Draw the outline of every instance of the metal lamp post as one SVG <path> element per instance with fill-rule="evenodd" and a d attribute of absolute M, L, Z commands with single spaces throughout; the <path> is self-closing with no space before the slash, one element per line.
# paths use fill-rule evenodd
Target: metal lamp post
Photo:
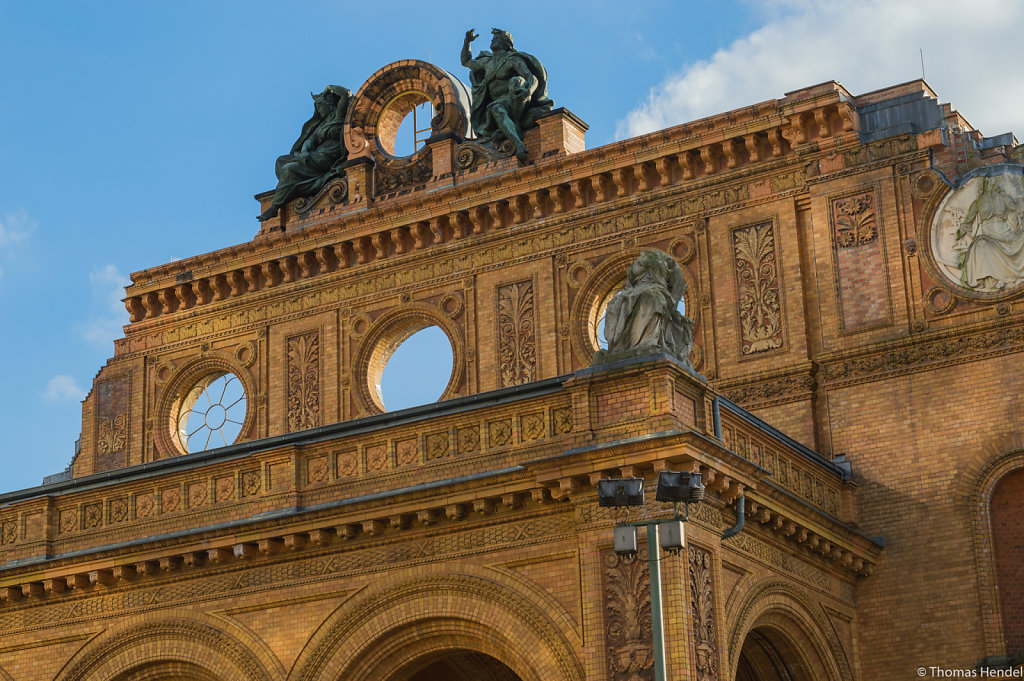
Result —
<path fill-rule="evenodd" d="M 647 530 L 648 565 L 652 623 L 653 665 L 655 681 L 666 681 L 666 670 L 659 548 L 677 554 L 685 545 L 684 523 L 688 516 L 688 505 L 703 500 L 704 489 L 700 473 L 674 472 L 664 471 L 659 474 L 656 501 L 676 503 L 677 512 L 674 519 L 631 522 L 627 521 L 617 524 L 614 530 L 614 551 L 621 555 L 637 555 L 637 526 L 645 526 Z M 601 507 L 621 507 L 642 506 L 644 502 L 643 478 L 601 479 L 598 484 L 598 502 Z M 686 513 L 682 519 L 678 514 L 678 503 L 686 504 Z"/>

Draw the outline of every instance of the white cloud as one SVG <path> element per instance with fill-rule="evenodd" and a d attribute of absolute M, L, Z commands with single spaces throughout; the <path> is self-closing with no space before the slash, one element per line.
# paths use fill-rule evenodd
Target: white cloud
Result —
<path fill-rule="evenodd" d="M 128 314 L 121 300 L 124 295 L 124 287 L 130 284 L 130 280 L 119 272 L 114 265 L 108 265 L 89 273 L 92 302 L 92 315 L 81 327 L 81 334 L 86 341 L 97 346 L 105 346 L 123 334 L 122 328 L 128 321 Z"/>
<path fill-rule="evenodd" d="M 0 257 L 9 258 L 15 249 L 26 244 L 37 225 L 22 208 L 13 212 L 9 212 L 0 216 Z M 0 267 L 0 277 L 3 277 L 3 269 Z"/>
<path fill-rule="evenodd" d="M 705 60 L 689 64 L 650 91 L 649 97 L 618 123 L 617 136 L 629 137 L 782 96 L 786 92 L 829 80 L 838 80 L 855 95 L 921 77 L 919 49 L 923 49 L 927 80 L 943 102 L 951 102 L 987 137 L 1011 131 L 1024 138 L 1024 90 L 1017 85 L 1024 80 L 1024 55 L 1018 29 L 1024 19 L 1024 4 L 1014 0 L 977 0 L 969 5 L 955 0 L 863 0 L 856 2 L 833 0 L 783 0 L 755 6 L 768 17 L 761 27 Z"/>
<path fill-rule="evenodd" d="M 57 402 L 70 400 L 81 401 L 85 396 L 85 391 L 77 382 L 74 377 L 64 374 L 59 374 L 52 377 L 49 381 L 43 395 L 44 399 L 48 402 Z"/>
<path fill-rule="evenodd" d="M 16 211 L 7 213 L 0 217 L 0 249 L 5 249 L 25 244 L 36 226 L 34 222 L 22 208 Z"/>

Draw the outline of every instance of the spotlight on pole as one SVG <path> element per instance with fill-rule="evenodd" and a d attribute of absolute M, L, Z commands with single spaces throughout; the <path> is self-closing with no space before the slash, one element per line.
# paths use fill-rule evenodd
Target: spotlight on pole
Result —
<path fill-rule="evenodd" d="M 644 496 L 643 479 L 638 477 L 633 478 L 603 479 L 598 482 L 598 501 L 600 507 L 618 507 L 641 506 L 644 502 Z"/>
<path fill-rule="evenodd" d="M 636 526 L 630 525 L 619 525 L 614 528 L 614 549 L 615 553 L 621 556 L 634 556 L 638 553 L 637 534 Z"/>
<path fill-rule="evenodd" d="M 684 503 L 696 503 L 702 501 L 704 497 L 705 488 L 702 482 L 701 473 L 664 471 L 659 474 L 656 496 L 656 500 L 661 502 Z"/>
<path fill-rule="evenodd" d="M 659 542 L 661 549 L 674 554 L 678 554 L 685 546 L 684 522 L 679 518 L 663 521 L 658 524 L 659 532 Z"/>

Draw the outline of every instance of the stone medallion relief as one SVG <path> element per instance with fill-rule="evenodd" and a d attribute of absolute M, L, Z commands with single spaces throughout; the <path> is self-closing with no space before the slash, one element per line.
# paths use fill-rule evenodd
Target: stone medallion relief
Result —
<path fill-rule="evenodd" d="M 1024 282 L 1024 176 L 1019 168 L 1004 168 L 987 176 L 973 177 L 946 196 L 937 210 L 931 229 L 931 250 L 939 271 L 953 283 L 967 290 L 982 293 L 997 293 L 1019 288 Z"/>

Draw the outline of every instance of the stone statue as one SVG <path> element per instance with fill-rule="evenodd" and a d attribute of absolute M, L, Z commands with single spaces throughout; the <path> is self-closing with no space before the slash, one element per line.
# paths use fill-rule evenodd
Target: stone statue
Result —
<path fill-rule="evenodd" d="M 551 110 L 553 103 L 547 96 L 547 74 L 540 61 L 531 55 L 514 49 L 512 37 L 508 32 L 492 28 L 491 52 L 482 51 L 473 59 L 469 44 L 478 37 L 473 28 L 466 32 L 460 62 L 470 70 L 470 80 L 472 87 L 472 127 L 481 142 L 491 142 L 496 146 L 505 140 L 511 141 L 520 162 L 525 163 L 528 152 L 522 138 L 524 131 L 533 126 L 540 115 Z"/>
<path fill-rule="evenodd" d="M 1024 228 L 1022 224 L 1021 205 L 1002 188 L 998 178 L 982 177 L 977 196 L 969 206 L 962 223 L 958 226 L 955 236 L 957 241 L 953 248 L 957 253 L 962 286 L 972 289 L 1001 290 L 1024 281 Z"/>
<path fill-rule="evenodd" d="M 294 198 L 314 195 L 331 179 L 344 173 L 339 167 L 347 160 L 347 152 L 343 139 L 343 126 L 351 94 L 348 89 L 335 85 L 328 85 L 321 94 L 312 94 L 314 102 L 314 114 L 303 126 L 299 137 L 288 154 L 277 158 L 275 172 L 279 182 L 270 206 L 258 218 L 261 222 L 277 216 L 281 207 Z"/>
<path fill-rule="evenodd" d="M 668 354 L 688 368 L 692 368 L 689 356 L 693 341 L 693 321 L 679 312 L 677 307 L 686 289 L 686 284 L 679 266 L 671 256 L 662 251 L 649 249 L 643 251 L 627 272 L 627 284 L 609 303 L 606 314 L 604 333 L 608 343 L 608 349 L 595 352 L 594 363 L 603 363 L 636 356 L 660 353 Z"/>

